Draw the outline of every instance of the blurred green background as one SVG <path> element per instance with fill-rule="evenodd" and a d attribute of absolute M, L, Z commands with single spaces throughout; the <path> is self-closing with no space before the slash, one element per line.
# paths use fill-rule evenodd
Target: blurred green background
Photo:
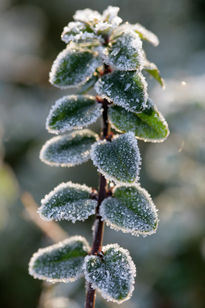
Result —
<path fill-rule="evenodd" d="M 199 0 L 112 0 L 108 1 L 80 0 L 76 1 L 64 0 L 0 0 L 0 234 L 0 308 L 76 308 L 83 307 L 85 293 L 84 278 L 70 284 L 50 285 L 34 279 L 28 275 L 28 263 L 32 255 L 40 247 L 44 247 L 64 237 L 66 232 L 70 235 L 80 234 L 86 237 L 91 245 L 93 217 L 83 223 L 60 222 L 61 230 L 54 224 L 41 222 L 35 214 L 35 207 L 46 194 L 61 182 L 69 180 L 94 187 L 98 187 L 98 175 L 91 162 L 70 169 L 50 167 L 39 161 L 39 152 L 45 141 L 51 137 L 45 130 L 45 120 L 51 107 L 57 99 L 69 93 L 75 93 L 75 89 L 60 91 L 51 86 L 47 81 L 50 68 L 57 55 L 65 46 L 60 37 L 63 28 L 69 22 L 77 9 L 91 8 L 102 12 L 108 5 L 119 6 L 121 10 L 119 15 L 123 20 L 132 23 L 138 22 L 158 35 L 161 44 L 156 48 L 145 42 L 144 46 L 148 59 L 157 64 L 166 82 L 167 88 L 163 91 L 153 80 L 148 78 L 150 95 L 168 122 L 171 133 L 167 141 L 161 144 L 150 144 L 139 141 L 142 156 L 141 183 L 151 194 L 158 209 L 160 221 L 157 233 L 146 238 L 133 236 L 105 228 L 104 244 L 118 243 L 123 247 L 129 249 L 137 268 L 135 291 L 131 300 L 121 305 L 122 308 L 205 308 L 205 148 L 205 0 Z M 96 307 L 118 307 L 118 305 L 106 302 L 98 294 Z M 100 129 L 100 121 L 90 127 L 98 133 Z"/>

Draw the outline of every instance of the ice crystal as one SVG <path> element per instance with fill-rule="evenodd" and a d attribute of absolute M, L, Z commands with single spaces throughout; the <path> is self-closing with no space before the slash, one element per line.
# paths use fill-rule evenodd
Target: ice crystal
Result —
<path fill-rule="evenodd" d="M 110 227 L 116 230 L 120 230 L 126 233 L 132 233 L 133 235 L 137 235 L 141 234 L 144 236 L 155 233 L 157 228 L 158 222 L 157 211 L 155 205 L 154 205 L 150 196 L 146 190 L 140 187 L 140 185 L 135 184 L 128 186 L 116 186 L 114 190 L 114 198 L 110 197 L 106 198 L 102 203 L 100 209 L 100 214 L 102 217 Z"/>
<path fill-rule="evenodd" d="M 86 127 L 92 123 L 96 122 L 96 120 L 100 117 L 102 109 L 100 104 L 96 103 L 95 97 L 88 95 L 68 95 L 56 101 L 56 103 L 51 109 L 46 122 L 46 126 L 47 130 L 51 133 L 56 133 L 56 134 L 60 133 L 74 129 L 79 129 L 83 127 Z"/>
<path fill-rule="evenodd" d="M 135 138 L 134 133 L 130 132 L 122 135 L 117 135 L 113 138 L 111 142 L 105 140 L 101 140 L 93 144 L 91 148 L 91 158 L 95 166 L 98 167 L 98 171 L 104 175 L 108 180 L 112 180 L 116 183 L 132 183 L 138 180 L 139 173 L 141 161 L 139 150 L 136 139 Z"/>
<path fill-rule="evenodd" d="M 75 131 L 70 133 L 62 136 L 58 136 L 48 140 L 42 148 L 40 154 L 40 159 L 45 163 L 52 166 L 56 166 L 69 167 L 77 165 L 85 162 L 90 159 L 90 149 L 92 144 L 98 139 L 98 135 L 87 129 L 83 129 L 85 130 Z"/>
<path fill-rule="evenodd" d="M 136 138 L 151 142 L 161 142 L 165 140 L 169 135 L 169 131 L 167 123 L 161 113 L 157 109 L 150 98 L 147 102 L 147 107 L 140 113 L 134 113 L 130 112 L 119 106 L 110 106 L 108 113 L 110 122 L 112 127 L 119 132 L 123 133 L 131 131 L 135 133 Z"/>
<path fill-rule="evenodd" d="M 153 77 L 157 80 L 163 89 L 165 89 L 165 83 L 164 79 L 160 76 L 160 74 L 159 70 L 155 64 L 150 62 L 146 59 L 145 58 L 144 65 L 143 69 L 146 71 Z"/>
<path fill-rule="evenodd" d="M 147 84 L 143 75 L 138 71 L 115 71 L 110 74 L 105 75 L 98 80 L 95 85 L 95 89 L 98 94 L 107 99 L 115 104 L 120 106 L 124 108 L 129 111 L 136 112 L 140 112 L 146 107 L 146 103 L 148 98 L 147 89 Z"/>
<path fill-rule="evenodd" d="M 37 253 L 34 254 L 30 261 L 29 266 L 29 273 L 36 278 L 43 280 L 49 281 L 54 283 L 59 282 L 69 282 L 74 281 L 82 276 L 83 276 L 83 265 L 85 256 L 87 255 L 90 249 L 89 245 L 85 238 L 80 236 L 74 236 L 63 241 L 45 248 L 39 249 Z"/>
<path fill-rule="evenodd" d="M 61 39 L 67 44 L 72 41 L 74 42 L 78 42 L 80 40 L 92 40 L 96 38 L 98 38 L 88 26 L 81 22 L 77 21 L 78 22 L 71 22 L 67 25 L 69 26 L 64 27 L 63 34 L 62 32 Z"/>
<path fill-rule="evenodd" d="M 139 34 L 140 38 L 144 39 L 145 40 L 146 40 L 151 43 L 155 46 L 157 46 L 159 44 L 159 40 L 157 36 L 155 34 L 148 30 L 140 24 L 138 23 L 134 24 L 136 25 L 131 25 L 132 29 Z"/>
<path fill-rule="evenodd" d="M 73 16 L 73 19 L 77 21 L 80 21 L 86 23 L 96 23 L 100 21 L 101 21 L 102 18 L 100 13 L 99 12 L 95 10 L 94 12 L 93 10 L 86 8 L 88 9 L 81 10 L 77 10 Z"/>
<path fill-rule="evenodd" d="M 101 58 L 97 52 L 89 49 L 85 49 L 77 47 L 75 43 L 71 43 L 58 55 L 52 66 L 49 79 L 50 83 L 57 87 L 64 89 L 75 86 L 79 86 L 87 81 L 93 74 L 98 67 L 101 66 L 102 62 Z"/>
<path fill-rule="evenodd" d="M 91 191 L 93 190 L 85 185 L 74 184 L 69 182 L 67 183 L 62 183 L 59 185 L 52 191 L 47 195 L 45 197 L 41 202 L 41 206 L 38 211 L 42 219 L 47 220 L 53 220 L 57 221 L 62 220 L 70 220 L 75 224 L 76 220 L 83 221 L 91 215 L 95 214 L 95 208 L 97 205 L 97 201 L 90 199 Z"/>
<path fill-rule="evenodd" d="M 129 299 L 131 296 L 134 289 L 134 278 L 136 275 L 136 269 L 134 264 L 131 258 L 128 250 L 122 248 L 117 244 L 113 244 L 102 247 L 103 257 L 101 258 L 97 256 L 86 256 L 84 266 L 83 265 L 86 280 L 90 283 L 93 289 L 97 289 L 102 295 L 106 300 L 116 302 L 119 304 Z"/>

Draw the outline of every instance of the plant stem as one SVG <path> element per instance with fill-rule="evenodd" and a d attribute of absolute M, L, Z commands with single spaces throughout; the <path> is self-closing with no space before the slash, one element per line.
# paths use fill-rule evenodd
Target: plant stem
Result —
<path fill-rule="evenodd" d="M 106 198 L 107 194 L 106 188 L 107 184 L 107 182 L 104 176 L 100 175 L 99 193 L 98 204 L 96 208 L 94 227 L 93 236 L 93 243 L 91 251 L 92 256 L 93 255 L 97 255 L 98 252 L 101 251 L 103 239 L 104 227 L 104 223 L 105 222 L 100 219 L 102 218 L 99 213 L 100 206 L 103 200 Z M 109 130 L 110 130 L 109 126 L 108 117 L 108 101 L 104 99 L 102 103 L 103 110 L 102 119 L 102 130 L 101 139 L 105 139 L 109 134 Z M 86 300 L 85 304 L 85 308 L 94 308 L 95 306 L 95 302 L 96 292 L 97 291 L 92 288 L 90 282 L 87 287 Z"/>

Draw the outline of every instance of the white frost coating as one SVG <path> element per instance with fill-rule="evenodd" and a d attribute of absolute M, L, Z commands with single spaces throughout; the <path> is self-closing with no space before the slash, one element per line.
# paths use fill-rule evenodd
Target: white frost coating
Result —
<path fill-rule="evenodd" d="M 154 45 L 155 46 L 157 46 L 159 44 L 159 40 L 157 36 L 155 34 L 148 30 L 140 24 L 138 23 L 134 24 L 136 25 L 131 25 L 132 29 L 141 35 L 142 38 L 148 41 Z"/>
<path fill-rule="evenodd" d="M 128 250 L 122 248 L 117 244 L 112 244 L 101 247 L 104 254 L 102 261 L 98 256 L 86 256 L 85 261 L 83 266 L 85 278 L 91 285 L 93 289 L 97 289 L 106 300 L 115 302 L 119 304 L 125 301 L 130 299 L 131 296 L 134 289 L 134 279 L 136 276 L 136 268 L 134 263 L 132 260 Z M 124 293 L 126 288 L 126 294 Z"/>
<path fill-rule="evenodd" d="M 79 131 L 75 131 L 65 135 L 52 138 L 45 143 L 40 152 L 40 156 L 41 161 L 51 166 L 71 167 L 77 165 L 84 163 L 90 159 L 90 151 L 91 145 L 94 141 L 98 139 L 98 135 L 87 129 Z M 72 146 L 73 139 L 74 140 L 80 143 L 78 145 Z M 86 142 L 82 140 L 85 135 L 86 137 Z"/>
<path fill-rule="evenodd" d="M 86 27 L 84 23 L 78 21 L 76 22 L 71 22 L 67 25 L 69 26 L 64 27 L 64 29 L 61 35 L 61 39 L 66 43 L 68 44 L 71 41 L 77 42 L 80 40 L 93 39 L 98 37 L 94 34 L 94 33 L 86 31 Z"/>
<path fill-rule="evenodd" d="M 166 86 L 164 79 L 160 76 L 160 74 L 158 67 L 154 64 L 155 63 L 150 62 L 146 59 L 145 58 L 144 65 L 143 69 L 148 71 L 148 72 L 149 73 L 159 82 L 163 90 L 164 88 L 165 90 Z M 149 71 L 154 71 L 152 72 L 155 74 L 153 74 L 150 72 Z"/>
<path fill-rule="evenodd" d="M 75 184 L 71 182 L 62 183 L 58 186 L 41 200 L 41 206 L 38 210 L 39 216 L 44 220 L 49 221 L 56 220 L 54 221 L 66 220 L 70 221 L 71 220 L 74 224 L 77 220 L 80 221 L 84 221 L 90 216 L 95 214 L 95 209 L 97 205 L 97 201 L 90 199 L 90 197 L 92 190 L 91 188 L 84 185 Z"/>
<path fill-rule="evenodd" d="M 102 218 L 106 223 L 111 228 L 117 231 L 121 230 L 122 232 L 131 234 L 137 236 L 140 234 L 144 237 L 151 234 L 156 233 L 157 228 L 159 220 L 158 219 L 157 210 L 149 194 L 145 189 L 141 188 L 139 184 L 134 184 L 125 187 L 118 185 L 113 190 L 114 197 L 109 197 L 104 200 L 101 205 L 100 210 L 100 214 Z M 117 198 L 119 197 L 114 195 L 116 190 L 124 192 L 124 198 Z"/>
<path fill-rule="evenodd" d="M 60 282 L 72 282 L 78 279 L 83 276 L 83 270 L 84 256 L 81 256 L 64 260 L 57 262 L 55 260 L 57 257 L 57 260 L 65 254 L 66 255 L 67 250 L 71 251 L 81 249 L 84 255 L 88 253 L 90 249 L 89 245 L 87 241 L 84 237 L 80 236 L 73 236 L 63 241 L 45 248 L 37 250 L 39 252 L 34 253 L 29 263 L 29 274 L 35 278 L 48 281 L 53 283 Z M 41 264 L 35 265 L 40 260 Z"/>
<path fill-rule="evenodd" d="M 101 116 L 102 112 L 102 105 L 95 102 L 95 97 L 90 95 L 69 95 L 63 97 L 56 101 L 55 105 L 52 106 L 46 121 L 46 128 L 50 134 L 51 133 L 57 134 L 76 129 L 81 129 L 82 127 L 86 127 L 93 123 L 97 121 L 97 119 Z M 53 118 L 57 118 L 60 113 L 62 112 L 65 114 L 63 118 L 61 116 L 59 120 L 56 120 L 55 125 L 51 125 Z M 72 114 L 72 112 L 73 111 L 76 113 Z"/>
<path fill-rule="evenodd" d="M 133 132 L 131 132 L 121 135 L 115 135 L 112 139 L 112 143 L 105 140 L 101 140 L 94 143 L 91 147 L 90 155 L 94 165 L 97 167 L 99 172 L 104 175 L 107 180 L 115 182 L 117 184 L 129 185 L 139 180 L 139 174 L 141 162 L 141 158 L 138 146 L 137 141 Z"/>
<path fill-rule="evenodd" d="M 73 16 L 73 19 L 76 20 L 86 23 L 92 22 L 96 22 L 101 21 L 101 17 L 102 18 L 100 13 L 99 12 L 95 10 L 94 12 L 93 10 L 86 8 L 88 9 L 81 10 L 77 10 Z"/>

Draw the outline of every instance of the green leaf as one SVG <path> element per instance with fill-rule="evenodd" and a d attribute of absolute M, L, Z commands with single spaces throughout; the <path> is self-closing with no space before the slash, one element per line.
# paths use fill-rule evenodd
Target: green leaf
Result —
<path fill-rule="evenodd" d="M 68 95 L 56 101 L 56 103 L 51 109 L 48 117 L 46 122 L 46 126 L 47 130 L 51 133 L 61 133 L 75 129 L 79 129 L 83 127 L 87 126 L 95 122 L 100 117 L 101 113 L 101 105 L 97 103 L 94 96 L 86 95 Z"/>
<path fill-rule="evenodd" d="M 165 140 L 169 135 L 169 131 L 168 126 L 164 118 L 150 99 L 148 99 L 147 103 L 147 107 L 140 113 L 133 113 L 128 111 L 121 107 L 117 106 L 110 106 L 108 113 L 110 122 L 113 128 L 119 132 L 123 133 L 131 131 L 135 133 L 136 138 L 141 139 L 145 141 L 156 142 L 161 142 Z"/>
<path fill-rule="evenodd" d="M 95 166 L 98 167 L 98 171 L 104 175 L 106 179 L 111 180 L 117 183 L 131 183 L 135 182 L 138 178 L 140 161 L 141 160 L 136 138 L 132 132 L 121 135 L 117 135 L 113 138 L 111 142 L 105 140 L 101 140 L 93 144 L 91 150 L 91 158 Z"/>
<path fill-rule="evenodd" d="M 85 238 L 79 236 L 75 236 L 65 240 L 61 242 L 42 249 L 39 249 L 37 253 L 34 254 L 30 261 L 29 266 L 29 273 L 36 278 L 43 280 L 49 281 L 54 283 L 57 282 L 69 282 L 74 281 L 83 276 L 83 265 L 85 257 L 88 253 L 90 249 L 89 245 Z"/>
<path fill-rule="evenodd" d="M 102 62 L 101 58 L 99 56 L 98 52 L 87 49 L 80 48 L 75 44 L 70 43 L 67 48 L 60 53 L 55 60 L 51 69 L 50 76 L 50 80 L 49 78 L 50 83 L 57 87 L 64 88 L 68 88 L 74 86 L 79 86 L 86 82 L 93 74 L 98 67 L 101 66 Z"/>
<path fill-rule="evenodd" d="M 130 29 L 125 29 L 125 30 L 116 36 L 111 37 L 111 40 L 106 50 L 107 54 L 107 56 L 105 53 L 105 60 L 106 64 L 114 66 L 116 69 L 125 71 L 129 70 L 133 70 L 142 69 L 143 63 L 142 43 L 139 37 L 135 32 Z"/>
<path fill-rule="evenodd" d="M 52 191 L 47 195 L 45 197 L 41 202 L 41 206 L 38 211 L 42 219 L 47 220 L 53 220 L 57 221 L 62 220 L 71 220 L 74 224 L 76 220 L 83 221 L 91 215 L 95 214 L 95 209 L 97 205 L 97 201 L 89 198 L 93 190 L 85 185 L 74 184 L 70 182 L 62 183 L 59 185 Z"/>
<path fill-rule="evenodd" d="M 76 22 L 71 22 L 65 27 L 61 36 L 61 39 L 67 44 L 72 41 L 74 42 L 78 42 L 80 40 L 84 40 L 89 39 L 87 40 L 92 40 L 97 37 L 96 36 L 93 31 L 89 26 L 89 25 L 78 21 Z"/>
<path fill-rule="evenodd" d="M 151 198 L 147 191 L 136 184 L 131 186 L 116 186 L 114 192 L 114 197 L 109 197 L 104 200 L 101 205 L 100 210 L 100 214 L 102 217 L 110 227 L 116 230 L 120 230 L 126 233 L 131 233 L 138 236 L 140 233 L 144 236 L 155 233 L 158 225 L 158 219 L 156 207 L 153 203 Z"/>
<path fill-rule="evenodd" d="M 144 65 L 143 69 L 149 73 L 150 75 L 156 79 L 163 89 L 165 89 L 165 83 L 164 79 L 160 76 L 160 74 L 159 70 L 155 64 L 150 62 L 146 59 L 144 63 Z"/>
<path fill-rule="evenodd" d="M 119 304 L 129 299 L 131 296 L 134 289 L 134 278 L 136 275 L 136 269 L 128 251 L 128 250 L 122 248 L 117 244 L 113 244 L 102 247 L 103 256 L 102 258 L 93 255 L 85 257 L 84 270 L 86 280 L 90 283 L 93 289 L 97 288 L 98 291 L 100 291 L 102 296 L 109 301 L 117 302 Z"/>
<path fill-rule="evenodd" d="M 98 80 L 98 76 L 95 72 L 92 77 L 86 81 L 87 82 L 83 85 L 81 87 L 77 92 L 77 94 L 85 94 L 90 90 L 91 90 L 97 81 Z"/>
<path fill-rule="evenodd" d="M 147 90 L 147 84 L 144 77 L 140 72 L 136 71 L 115 71 L 110 74 L 105 75 L 97 81 L 95 85 L 95 89 L 98 94 L 103 97 L 111 101 L 116 105 L 118 105 L 124 108 L 129 111 L 136 112 L 140 112 L 146 107 L 147 97 L 148 99 Z"/>
<path fill-rule="evenodd" d="M 87 129 L 83 129 L 85 130 L 75 131 L 70 133 L 62 136 L 55 137 L 47 141 L 43 147 L 40 153 L 40 159 L 45 163 L 52 166 L 56 166 L 69 167 L 77 165 L 85 162 L 90 159 L 90 153 L 91 145 L 98 139 L 98 135 Z"/>
<path fill-rule="evenodd" d="M 142 39 L 147 41 L 151 43 L 155 46 L 157 46 L 159 44 L 159 40 L 157 36 L 155 34 L 148 30 L 140 24 L 138 23 L 134 25 L 131 25 L 132 29 L 137 33 L 138 33 L 139 37 Z"/>

